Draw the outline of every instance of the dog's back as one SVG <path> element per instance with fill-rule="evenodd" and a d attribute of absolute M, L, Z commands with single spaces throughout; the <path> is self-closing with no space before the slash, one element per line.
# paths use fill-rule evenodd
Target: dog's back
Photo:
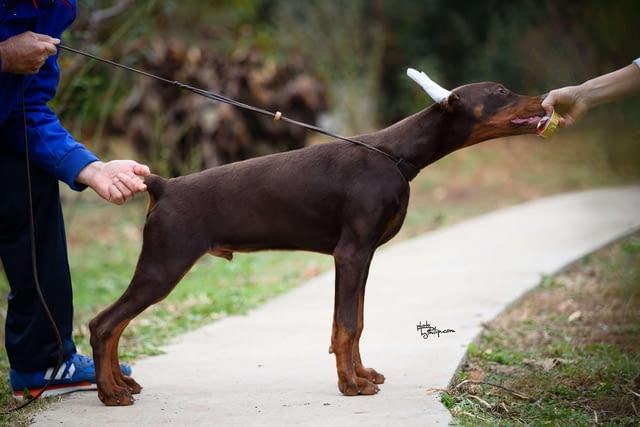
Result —
<path fill-rule="evenodd" d="M 402 206 L 392 228 L 397 230 L 397 222 L 403 218 L 408 200 L 408 185 L 393 163 L 375 153 L 368 152 L 346 143 L 330 143 L 323 146 L 316 146 L 233 163 L 175 178 L 167 179 L 152 174 L 145 179 L 150 198 L 146 221 L 156 227 L 155 220 L 162 219 L 162 227 L 169 227 L 167 219 L 182 211 L 194 218 L 181 226 L 194 229 L 193 233 L 207 239 L 211 252 L 221 247 L 234 251 L 250 251 L 267 249 L 308 250 L 324 253 L 332 253 L 339 240 L 346 222 L 352 222 L 354 218 L 368 217 L 383 204 L 389 203 Z M 351 156 L 363 156 L 365 166 L 368 162 L 379 163 L 388 167 L 350 168 Z M 385 178 L 373 187 L 367 183 L 381 176 Z M 375 214 L 372 222 L 380 220 Z M 358 198 L 348 194 L 361 194 Z M 393 214 L 378 212 L 383 216 Z M 385 241 L 392 236 L 385 234 Z"/>

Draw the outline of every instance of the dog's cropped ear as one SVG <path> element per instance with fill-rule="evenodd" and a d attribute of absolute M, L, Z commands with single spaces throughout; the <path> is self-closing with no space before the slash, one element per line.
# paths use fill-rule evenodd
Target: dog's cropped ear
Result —
<path fill-rule="evenodd" d="M 446 111 L 451 112 L 452 112 L 461 101 L 460 96 L 453 92 L 451 92 L 449 96 L 441 101 L 441 104 Z"/>

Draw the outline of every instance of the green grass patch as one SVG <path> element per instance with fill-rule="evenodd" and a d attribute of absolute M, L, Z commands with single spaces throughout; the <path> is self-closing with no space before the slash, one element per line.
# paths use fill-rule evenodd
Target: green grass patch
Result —
<path fill-rule="evenodd" d="M 640 296 L 638 241 L 640 234 L 635 234 L 612 246 L 587 257 L 564 274 L 554 277 L 544 277 L 539 288 L 490 324 L 478 342 L 469 346 L 465 366 L 453 381 L 456 385 L 443 395 L 442 401 L 449 408 L 459 424 L 464 426 L 487 425 L 635 425 L 639 419 L 640 397 L 640 343 L 638 339 Z"/>

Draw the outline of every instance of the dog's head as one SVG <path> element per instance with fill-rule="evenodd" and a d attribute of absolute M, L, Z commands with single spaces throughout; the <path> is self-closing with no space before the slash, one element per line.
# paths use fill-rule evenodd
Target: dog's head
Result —
<path fill-rule="evenodd" d="M 468 135 L 463 147 L 469 146 L 487 140 L 500 137 L 535 133 L 537 125 L 545 114 L 541 106 L 544 96 L 524 96 L 512 92 L 500 84 L 489 82 L 468 84 L 457 88 L 452 91 L 442 88 L 425 74 L 409 68 L 406 74 L 419 84 L 447 113 L 456 118 L 461 118 L 468 128 Z"/>

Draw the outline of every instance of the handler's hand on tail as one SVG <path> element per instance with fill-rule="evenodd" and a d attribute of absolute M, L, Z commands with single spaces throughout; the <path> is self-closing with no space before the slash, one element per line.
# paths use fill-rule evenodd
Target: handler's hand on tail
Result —
<path fill-rule="evenodd" d="M 95 162 L 91 163 L 81 170 L 76 179 L 78 183 L 84 184 L 90 187 L 102 198 L 112 203 L 120 205 L 130 199 L 137 193 L 144 192 L 147 188 L 141 177 L 148 176 L 150 173 L 148 166 L 140 164 L 132 160 L 114 160 L 109 162 Z"/>

